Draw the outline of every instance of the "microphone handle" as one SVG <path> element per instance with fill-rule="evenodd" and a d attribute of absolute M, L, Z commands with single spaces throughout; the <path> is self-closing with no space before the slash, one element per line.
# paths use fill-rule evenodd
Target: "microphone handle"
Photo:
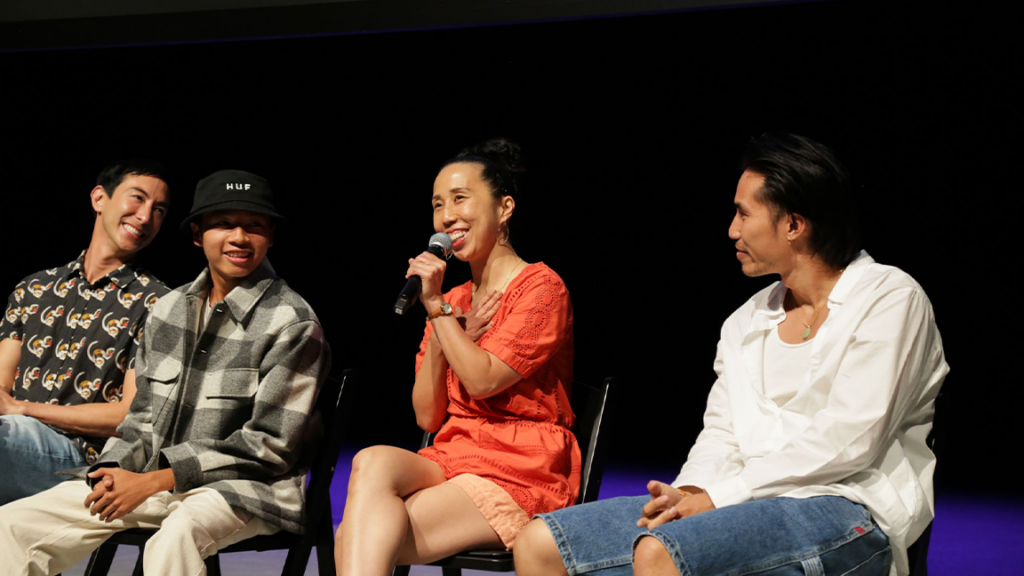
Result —
<path fill-rule="evenodd" d="M 396 301 L 394 308 L 396 314 L 403 315 L 415 304 L 418 299 L 422 286 L 422 279 L 418 276 L 412 276 L 407 281 Z M 444 249 L 436 245 L 430 245 L 427 251 L 443 260 L 445 258 Z"/>

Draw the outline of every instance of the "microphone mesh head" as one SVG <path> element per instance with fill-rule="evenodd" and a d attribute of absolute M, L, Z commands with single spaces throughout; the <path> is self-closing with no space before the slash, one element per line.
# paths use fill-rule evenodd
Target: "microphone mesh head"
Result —
<path fill-rule="evenodd" d="M 436 233 L 431 236 L 427 248 L 435 246 L 440 247 L 443 251 L 446 259 L 450 256 L 452 249 L 452 242 L 450 237 L 444 233 Z"/>

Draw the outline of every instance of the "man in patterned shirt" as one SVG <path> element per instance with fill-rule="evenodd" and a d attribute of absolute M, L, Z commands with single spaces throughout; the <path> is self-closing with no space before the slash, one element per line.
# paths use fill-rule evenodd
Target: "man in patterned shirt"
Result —
<path fill-rule="evenodd" d="M 127 412 L 135 391 L 134 355 L 148 309 L 169 289 L 159 281 L 131 264 L 136 253 L 150 243 L 158 233 L 167 211 L 169 196 L 163 166 L 145 159 L 110 163 L 100 173 L 90 195 L 95 217 L 92 238 L 87 250 L 71 263 L 27 276 L 13 289 L 0 322 L 0 505 L 44 490 L 65 479 L 54 474 L 57 470 L 90 464 Z"/>
<path fill-rule="evenodd" d="M 205 574 L 203 559 L 240 540 L 282 529 L 301 533 L 306 475 L 297 465 L 307 424 L 318 391 L 329 370 L 330 354 L 318 321 L 310 306 L 278 277 L 265 257 L 282 220 L 266 180 L 242 171 L 220 171 L 199 182 L 192 211 L 181 228 L 205 254 L 209 265 L 192 284 L 180 287 L 161 299 L 152 310 L 136 361 L 138 393 L 123 424 L 86 475 L 51 489 L 0 508 L 0 556 L 15 574 L 53 574 L 71 567 L 114 532 L 136 527 L 159 529 L 144 548 L 144 571 L 149 574 Z"/>

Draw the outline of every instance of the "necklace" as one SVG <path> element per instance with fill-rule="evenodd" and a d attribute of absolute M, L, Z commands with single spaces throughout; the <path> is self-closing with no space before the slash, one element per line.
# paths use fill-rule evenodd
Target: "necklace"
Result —
<path fill-rule="evenodd" d="M 807 340 L 809 337 L 811 332 L 811 328 L 816 321 L 818 316 L 823 309 L 827 306 L 827 300 L 826 303 L 819 307 L 817 311 L 814 315 L 810 324 L 805 323 L 801 321 L 801 322 L 806 328 L 802 335 L 802 340 Z"/>
<path fill-rule="evenodd" d="M 823 309 L 827 306 L 827 300 L 815 313 L 810 324 L 805 323 L 801 321 L 801 322 L 806 328 L 802 335 L 802 340 L 807 340 L 809 337 L 811 332 L 811 328 L 817 320 L 818 316 Z M 845 268 L 839 270 L 838 275 L 841 276 L 845 269 Z"/>
<path fill-rule="evenodd" d="M 514 265 L 510 270 L 505 280 L 501 286 L 500 290 L 504 290 L 507 286 L 510 280 L 513 273 L 524 261 L 517 255 L 517 261 Z M 477 291 L 477 287 L 473 285 L 472 290 L 472 297 L 474 297 Z"/>

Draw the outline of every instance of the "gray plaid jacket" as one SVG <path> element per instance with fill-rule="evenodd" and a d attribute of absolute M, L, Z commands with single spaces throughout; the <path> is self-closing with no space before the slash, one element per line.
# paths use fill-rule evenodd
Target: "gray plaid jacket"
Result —
<path fill-rule="evenodd" d="M 136 473 L 173 468 L 176 493 L 203 486 L 218 490 L 230 505 L 286 530 L 301 534 L 305 491 L 305 471 L 297 468 L 304 432 L 319 389 L 330 368 L 330 354 L 320 325 L 310 306 L 282 280 L 277 277 L 267 261 L 215 307 L 200 337 L 196 335 L 210 281 L 207 269 L 192 284 L 177 289 L 160 299 L 150 314 L 136 360 L 137 394 L 123 423 L 117 429 L 122 438 L 111 438 L 91 470 L 113 464 Z"/>

